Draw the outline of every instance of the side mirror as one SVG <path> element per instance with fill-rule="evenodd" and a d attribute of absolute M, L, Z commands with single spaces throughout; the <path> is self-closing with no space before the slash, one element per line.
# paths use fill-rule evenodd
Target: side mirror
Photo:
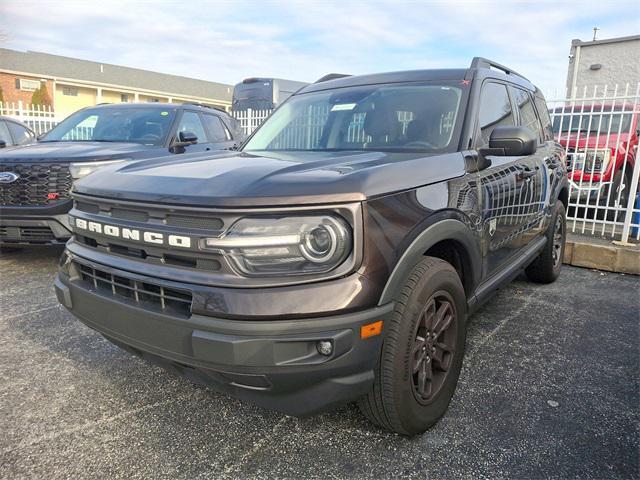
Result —
<path fill-rule="evenodd" d="M 5 148 L 7 145 L 5 141 L 0 140 L 0 148 Z"/>
<path fill-rule="evenodd" d="M 178 141 L 174 142 L 172 146 L 177 147 L 184 147 L 198 143 L 198 138 L 194 133 L 186 131 L 182 131 L 184 132 L 179 132 L 178 137 Z"/>
<path fill-rule="evenodd" d="M 534 154 L 537 149 L 537 143 L 538 139 L 535 135 L 529 128 L 521 126 L 497 126 L 491 133 L 489 141 L 489 146 L 492 155 L 501 156 L 522 156 Z"/>

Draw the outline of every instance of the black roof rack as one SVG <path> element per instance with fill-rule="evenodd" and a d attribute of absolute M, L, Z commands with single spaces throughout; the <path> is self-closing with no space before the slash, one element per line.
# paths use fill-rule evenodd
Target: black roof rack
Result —
<path fill-rule="evenodd" d="M 319 79 L 314 82 L 315 83 L 319 83 L 336 79 L 353 76 L 349 74 L 332 73 L 328 73 L 330 74 L 325 75 Z"/>
<path fill-rule="evenodd" d="M 512 75 L 517 76 L 525 80 L 529 81 L 526 77 L 507 67 L 491 60 L 481 57 L 473 57 L 470 68 L 472 69 L 477 68 L 493 68 L 499 70 L 508 75 Z"/>
<path fill-rule="evenodd" d="M 220 107 L 213 106 L 199 103 L 192 102 L 188 102 L 183 104 L 184 105 L 188 105 L 213 109 L 226 113 L 228 112 L 224 109 Z"/>

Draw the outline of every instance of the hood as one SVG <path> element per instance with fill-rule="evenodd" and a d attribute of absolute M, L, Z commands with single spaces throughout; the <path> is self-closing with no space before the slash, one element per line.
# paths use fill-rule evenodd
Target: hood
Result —
<path fill-rule="evenodd" d="M 567 135 L 567 133 L 563 133 L 558 136 L 558 141 L 562 146 L 570 148 L 603 148 L 608 145 L 611 148 L 616 148 L 616 146 L 625 144 L 629 138 L 629 133 L 611 133 L 607 136 L 607 131 L 598 135 L 595 133 L 573 132 Z"/>
<path fill-rule="evenodd" d="M 287 205 L 342 203 L 356 201 L 450 179 L 464 174 L 464 160 L 461 153 L 434 155 L 399 153 L 366 152 L 269 152 L 263 155 L 247 153 L 226 152 L 213 155 L 185 155 L 145 160 L 129 164 L 106 167 L 76 183 L 75 192 L 88 195 L 143 202 L 216 207 L 261 207 Z"/>
<path fill-rule="evenodd" d="M 8 151 L 0 151 L 0 162 L 10 160 L 14 161 L 57 162 L 62 160 L 77 161 L 90 161 L 129 158 L 133 155 L 137 156 L 142 153 L 152 152 L 165 147 L 144 145 L 135 143 L 97 142 L 42 142 L 33 144 L 18 146 Z"/>

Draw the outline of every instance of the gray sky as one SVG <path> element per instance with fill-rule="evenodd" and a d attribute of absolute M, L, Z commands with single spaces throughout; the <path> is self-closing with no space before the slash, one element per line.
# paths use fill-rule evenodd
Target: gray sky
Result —
<path fill-rule="evenodd" d="M 486 56 L 518 70 L 551 94 L 564 86 L 571 38 L 591 39 L 593 26 L 599 26 L 599 39 L 640 33 L 640 16 L 637 2 L 629 1 L 482 1 L 417 2 L 413 1 L 245 1 L 191 1 L 182 3 L 166 1 L 31 1 L 0 0 L 0 33 L 4 35 L 3 46 L 19 50 L 32 50 L 234 84 L 248 76 L 269 76 L 311 81 L 329 72 L 360 74 L 373 72 L 440 67 L 465 67 L 475 55 Z"/>

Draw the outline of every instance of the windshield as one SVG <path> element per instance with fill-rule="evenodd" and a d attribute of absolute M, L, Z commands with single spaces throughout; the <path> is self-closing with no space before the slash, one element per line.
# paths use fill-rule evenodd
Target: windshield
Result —
<path fill-rule="evenodd" d="M 62 141 L 125 142 L 136 143 L 155 146 L 164 145 L 175 114 L 175 107 L 170 107 L 166 109 L 142 107 L 131 108 L 106 107 L 85 109 L 71 115 L 43 137 L 42 141 L 47 142 Z"/>
<path fill-rule="evenodd" d="M 245 146 L 244 151 L 305 151 L 368 150 L 409 152 L 416 151 L 436 151 L 446 149 L 451 144 L 461 99 L 461 90 L 454 86 L 405 84 L 352 87 L 297 95 L 289 98 L 284 105 L 273 113 L 258 130 Z"/>
<path fill-rule="evenodd" d="M 582 114 L 568 114 L 556 116 L 553 120 L 553 129 L 556 134 L 560 132 L 584 132 L 605 134 L 616 134 L 629 132 L 631 124 L 631 113 L 614 113 L 583 112 Z"/>

